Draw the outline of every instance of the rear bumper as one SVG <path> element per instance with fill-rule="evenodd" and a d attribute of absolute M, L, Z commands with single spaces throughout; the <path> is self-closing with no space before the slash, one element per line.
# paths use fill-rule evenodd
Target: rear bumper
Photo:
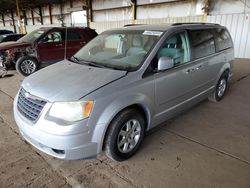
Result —
<path fill-rule="evenodd" d="M 46 132 L 40 128 L 47 121 L 48 126 L 53 126 L 53 124 L 46 120 L 41 120 L 39 125 L 39 120 L 35 125 L 25 119 L 18 111 L 16 105 L 16 98 L 14 101 L 14 116 L 16 123 L 19 128 L 21 134 L 25 140 L 38 149 L 54 157 L 62 159 L 71 160 L 87 158 L 93 157 L 97 155 L 98 151 L 98 143 L 91 142 L 92 134 L 90 130 L 79 131 L 79 133 L 74 132 L 66 132 L 58 134 L 53 134 Z M 79 126 L 86 127 L 86 121 L 83 121 L 71 127 Z M 71 125 L 67 126 L 61 128 L 67 127 L 69 129 Z M 57 131 L 60 132 L 60 130 Z"/>

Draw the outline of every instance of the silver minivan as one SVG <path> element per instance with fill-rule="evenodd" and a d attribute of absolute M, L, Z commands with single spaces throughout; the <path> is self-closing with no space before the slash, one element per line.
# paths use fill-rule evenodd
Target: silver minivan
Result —
<path fill-rule="evenodd" d="M 181 23 L 169 25 L 130 25 L 122 28 L 105 31 L 91 41 L 71 58 L 60 62 L 39 71 L 24 79 L 14 101 L 14 117 L 23 137 L 32 145 L 42 151 L 57 158 L 73 160 L 93 157 L 104 150 L 109 158 L 119 161 L 128 159 L 138 150 L 144 137 L 145 132 L 203 100 L 208 98 L 214 101 L 219 101 L 223 98 L 228 87 L 228 83 L 232 75 L 234 56 L 233 44 L 229 32 L 225 27 L 215 24 Z"/>

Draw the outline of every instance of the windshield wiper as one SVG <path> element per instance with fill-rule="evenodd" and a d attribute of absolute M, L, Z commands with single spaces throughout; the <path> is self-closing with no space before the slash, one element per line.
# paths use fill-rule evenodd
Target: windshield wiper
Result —
<path fill-rule="evenodd" d="M 104 68 L 105 66 L 99 64 L 89 61 L 81 60 L 78 58 L 74 56 L 72 56 L 69 60 L 73 62 L 81 64 L 95 67 L 99 67 Z"/>
<path fill-rule="evenodd" d="M 94 67 L 107 68 L 106 66 L 102 65 L 92 62 L 88 62 L 87 64 Z"/>
<path fill-rule="evenodd" d="M 93 67 L 106 68 L 110 68 L 104 65 L 99 64 L 91 61 L 84 61 L 83 59 L 84 64 L 86 64 Z"/>
<path fill-rule="evenodd" d="M 80 61 L 77 57 L 73 56 L 68 60 L 75 62 L 75 63 L 79 63 Z"/>
<path fill-rule="evenodd" d="M 69 60 L 76 63 L 90 66 L 94 67 L 103 68 L 111 69 L 116 70 L 122 70 L 122 69 L 111 66 L 99 64 L 100 63 L 96 63 L 92 61 L 88 61 L 80 59 L 74 56 L 72 56 Z"/>

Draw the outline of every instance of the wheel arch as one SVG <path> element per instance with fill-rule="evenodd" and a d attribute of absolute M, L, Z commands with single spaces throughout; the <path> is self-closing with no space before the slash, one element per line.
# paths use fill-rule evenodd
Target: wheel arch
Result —
<path fill-rule="evenodd" d="M 107 132 L 112 122 L 116 116 L 124 110 L 129 108 L 138 110 L 142 114 L 145 119 L 146 123 L 146 131 L 150 128 L 152 113 L 152 106 L 151 102 L 146 99 L 145 97 L 132 95 L 132 96 L 128 97 L 128 96 L 120 98 L 114 101 L 107 107 L 104 110 L 97 121 L 96 122 L 96 126 L 94 130 L 92 138 L 92 142 L 97 142 L 98 144 L 98 153 L 102 151 Z M 123 101 L 122 103 L 120 102 Z"/>
<path fill-rule="evenodd" d="M 21 58 L 25 57 L 29 57 L 35 59 L 39 64 L 39 62 L 36 56 L 26 53 L 19 52 L 16 56 L 15 59 L 16 57 L 15 62 L 15 63 Z"/>
<path fill-rule="evenodd" d="M 227 63 L 223 65 L 220 70 L 216 80 L 215 84 L 217 84 L 222 75 L 226 73 L 227 75 L 227 79 L 229 79 L 229 75 L 230 73 L 231 67 L 230 63 Z"/>
<path fill-rule="evenodd" d="M 144 105 L 139 103 L 134 103 L 136 104 L 132 104 L 125 107 L 115 114 L 112 118 L 105 130 L 102 141 L 101 142 L 101 147 L 103 150 L 105 140 L 107 135 L 107 133 L 113 120 L 123 111 L 129 109 L 134 109 L 138 111 L 138 112 L 142 114 L 146 122 L 146 127 L 145 131 L 147 131 L 149 129 L 150 121 L 151 121 L 149 109 Z"/>
<path fill-rule="evenodd" d="M 20 56 L 15 63 L 15 67 L 18 73 L 19 73 L 24 76 L 27 76 L 33 73 L 39 69 L 39 63 L 36 58 L 37 57 L 35 57 L 28 55 L 23 55 L 25 56 Z M 33 72 L 28 74 L 22 71 L 21 68 L 21 63 L 26 60 L 27 60 L 27 58 L 31 60 L 35 63 L 36 66 L 34 71 Z"/>

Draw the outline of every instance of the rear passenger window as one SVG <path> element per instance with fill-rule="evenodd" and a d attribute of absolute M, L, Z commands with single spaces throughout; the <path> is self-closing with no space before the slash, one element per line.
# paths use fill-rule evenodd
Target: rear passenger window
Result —
<path fill-rule="evenodd" d="M 232 41 L 229 33 L 226 29 L 222 28 L 217 28 L 219 29 L 215 29 L 215 39 L 216 45 L 217 49 L 216 47 L 217 52 L 220 51 L 230 48 L 233 46 L 232 43 Z"/>
<path fill-rule="evenodd" d="M 193 48 L 193 59 L 197 59 L 200 58 L 205 57 L 214 53 L 215 53 L 215 43 L 213 35 L 210 31 L 211 30 L 192 30 L 194 31 L 190 31 L 190 38 L 191 44 Z"/>
<path fill-rule="evenodd" d="M 70 31 L 70 29 L 67 33 L 67 40 L 71 41 L 80 40 L 81 40 L 81 36 L 78 32 L 74 31 Z"/>

